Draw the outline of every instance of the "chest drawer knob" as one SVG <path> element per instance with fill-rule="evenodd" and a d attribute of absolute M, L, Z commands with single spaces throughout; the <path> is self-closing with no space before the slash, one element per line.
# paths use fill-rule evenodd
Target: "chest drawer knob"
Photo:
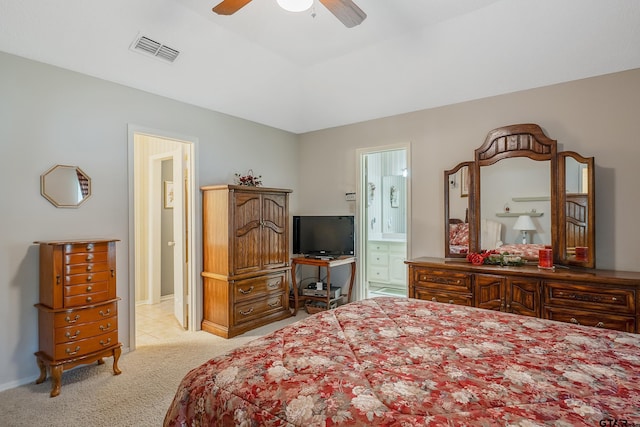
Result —
<path fill-rule="evenodd" d="M 254 311 L 254 309 L 252 306 L 249 310 L 245 311 L 240 311 L 240 315 L 241 314 L 245 316 L 248 316 L 250 314 Z"/>
<path fill-rule="evenodd" d="M 80 350 L 80 346 L 76 346 L 75 350 L 71 350 L 70 348 L 66 348 L 65 352 L 69 355 L 73 355 L 77 354 Z"/>
<path fill-rule="evenodd" d="M 93 266 L 94 265 L 91 264 L 87 265 L 86 271 L 90 272 L 91 271 L 92 271 Z"/>
<path fill-rule="evenodd" d="M 107 325 L 106 326 L 102 325 L 99 326 L 99 329 L 102 331 L 106 331 L 110 329 L 111 329 L 111 323 L 107 323 Z"/>
<path fill-rule="evenodd" d="M 88 254 L 86 258 L 86 262 L 87 260 L 88 262 L 92 260 L 93 260 L 94 256 L 93 254 Z"/>
<path fill-rule="evenodd" d="M 108 309 L 107 309 L 106 313 L 101 310 L 99 312 L 100 315 L 104 317 L 108 317 L 110 315 L 110 311 L 112 310 Z"/>
<path fill-rule="evenodd" d="M 92 275 L 88 275 L 86 280 L 88 281 L 86 282 L 91 282 L 92 280 Z"/>
<path fill-rule="evenodd" d="M 245 295 L 251 293 L 253 291 L 254 287 L 255 286 L 251 286 L 248 290 L 245 290 L 241 288 L 238 289 L 240 293 Z"/>
<path fill-rule="evenodd" d="M 92 301 L 92 297 L 90 296 L 86 298 L 86 302 L 91 302 Z"/>
<path fill-rule="evenodd" d="M 94 244 L 92 243 L 88 243 L 86 247 L 88 251 L 90 251 L 94 249 Z"/>
<path fill-rule="evenodd" d="M 74 339 L 78 337 L 80 333 L 80 330 L 76 330 L 74 334 L 72 335 L 70 331 L 67 331 L 65 334 L 65 336 L 69 339 Z"/>
<path fill-rule="evenodd" d="M 65 321 L 68 323 L 75 323 L 79 320 L 80 316 L 78 313 L 72 320 L 69 316 L 67 316 L 65 317 Z"/>
<path fill-rule="evenodd" d="M 86 291 L 89 292 L 93 291 L 92 290 L 92 286 L 87 286 L 87 287 Z"/>

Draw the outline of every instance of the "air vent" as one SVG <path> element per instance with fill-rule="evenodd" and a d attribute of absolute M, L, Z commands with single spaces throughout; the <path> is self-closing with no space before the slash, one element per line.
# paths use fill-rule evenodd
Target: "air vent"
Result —
<path fill-rule="evenodd" d="M 132 50 L 170 62 L 174 62 L 178 56 L 180 52 L 174 49 L 155 41 L 145 36 L 138 36 L 134 41 L 131 47 Z"/>

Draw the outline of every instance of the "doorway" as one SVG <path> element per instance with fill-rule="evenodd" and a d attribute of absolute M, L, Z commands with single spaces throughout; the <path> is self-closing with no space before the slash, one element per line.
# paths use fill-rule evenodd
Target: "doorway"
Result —
<path fill-rule="evenodd" d="M 380 296 L 407 296 L 407 269 L 404 263 L 408 256 L 410 233 L 410 187 L 409 170 L 410 148 L 408 144 L 397 145 L 358 150 L 359 202 L 359 247 L 360 269 L 359 288 L 359 297 L 366 298 Z"/>
<path fill-rule="evenodd" d="M 195 330 L 195 267 L 191 256 L 194 252 L 193 236 L 194 212 L 194 156 L 195 140 L 178 136 L 168 135 L 164 132 L 129 126 L 130 178 L 130 289 L 131 349 L 135 348 L 136 340 L 143 338 L 139 343 L 146 343 L 149 337 L 161 339 L 167 336 L 168 326 L 175 334 L 189 330 Z"/>

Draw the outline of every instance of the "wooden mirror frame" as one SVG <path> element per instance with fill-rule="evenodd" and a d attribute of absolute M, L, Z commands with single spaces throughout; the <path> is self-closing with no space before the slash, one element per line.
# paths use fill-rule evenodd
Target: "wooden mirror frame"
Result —
<path fill-rule="evenodd" d="M 595 197 L 594 160 L 580 155 L 574 152 L 557 152 L 557 141 L 546 136 L 541 128 L 535 124 L 517 124 L 498 128 L 489 132 L 484 142 L 474 153 L 474 161 L 460 163 L 455 168 L 445 171 L 445 258 L 465 258 L 467 254 L 452 254 L 450 250 L 449 233 L 449 177 L 463 167 L 468 165 L 470 182 L 469 189 L 469 252 L 480 252 L 480 227 L 481 187 L 480 168 L 507 158 L 526 157 L 533 160 L 550 162 L 550 187 L 551 243 L 554 255 L 554 263 L 562 265 L 574 265 L 595 269 Z M 586 260 L 577 260 L 575 256 L 569 249 L 567 242 L 569 218 L 567 212 L 567 206 L 572 203 L 567 196 L 566 189 L 565 163 L 567 157 L 573 158 L 579 163 L 588 164 L 588 191 L 584 208 L 586 224 L 581 224 L 584 229 L 587 252 Z"/>

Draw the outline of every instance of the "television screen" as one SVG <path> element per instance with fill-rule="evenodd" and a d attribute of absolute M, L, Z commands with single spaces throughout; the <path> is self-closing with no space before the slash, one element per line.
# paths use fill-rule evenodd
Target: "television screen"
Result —
<path fill-rule="evenodd" d="M 348 255 L 354 255 L 355 238 L 354 225 L 354 216 L 293 216 L 293 251 L 295 254 L 331 256 Z"/>

